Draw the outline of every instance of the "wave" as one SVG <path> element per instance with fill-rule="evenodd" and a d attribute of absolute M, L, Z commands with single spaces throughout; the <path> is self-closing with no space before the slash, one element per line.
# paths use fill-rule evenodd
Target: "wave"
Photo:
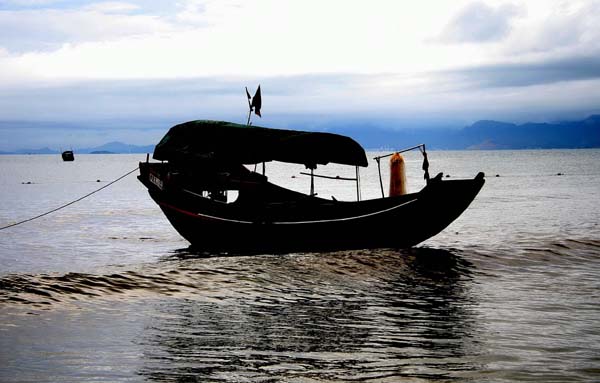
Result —
<path fill-rule="evenodd" d="M 375 280 L 385 283 L 393 283 L 410 278 L 434 281 L 469 277 L 471 264 L 457 254 L 444 249 L 420 248 L 404 250 L 385 249 L 319 253 L 304 253 L 284 255 L 232 256 L 209 256 L 189 248 L 179 250 L 155 263 L 117 267 L 104 274 L 86 273 L 46 274 L 12 274 L 0 278 L 0 304 L 21 303 L 41 308 L 56 304 L 93 299 L 125 299 L 144 296 L 178 296 L 205 299 L 228 299 L 246 294 L 267 295 L 291 293 L 334 285 L 359 285 Z M 321 294 L 327 294 L 326 287 Z"/>
<path fill-rule="evenodd" d="M 481 275 L 496 276 L 512 272 L 509 270 L 531 268 L 537 271 L 552 273 L 559 267 L 584 267 L 590 263 L 600 267 L 600 239 L 569 239 L 557 240 L 546 238 L 512 243 L 493 247 L 475 246 L 459 249 L 444 249 L 424 247 L 400 250 L 392 249 L 362 250 L 324 253 L 303 253 L 283 255 L 258 255 L 252 256 L 199 253 L 192 248 L 181 249 L 167 255 L 155 263 L 115 267 L 104 273 L 26 274 L 11 274 L 0 278 L 0 304 L 24 304 L 42 308 L 58 304 L 96 299 L 129 299 L 133 297 L 164 296 L 178 296 L 194 299 L 233 299 L 248 294 L 286 297 L 306 290 L 325 295 L 340 287 L 362 289 L 365 284 L 376 283 L 393 288 L 406 285 L 439 286 L 452 291 L 452 284 L 461 285 Z"/>

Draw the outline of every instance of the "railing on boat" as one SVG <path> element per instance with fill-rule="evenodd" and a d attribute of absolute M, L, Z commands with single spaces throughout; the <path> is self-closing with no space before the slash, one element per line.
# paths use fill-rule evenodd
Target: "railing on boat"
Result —
<path fill-rule="evenodd" d="M 311 176 L 311 186 L 310 195 L 312 196 L 316 195 L 314 192 L 314 177 L 330 179 L 338 180 L 353 181 L 357 181 L 357 200 L 359 201 L 361 200 L 360 181 L 360 176 L 359 167 L 357 166 L 355 167 L 356 173 L 356 177 L 354 178 L 335 176 L 330 176 L 320 175 L 314 174 L 312 168 L 310 173 L 304 172 L 299 173 L 303 175 L 307 175 Z"/>
<path fill-rule="evenodd" d="M 398 154 L 417 149 L 421 152 L 424 158 L 423 160 L 422 169 L 424 172 L 424 178 L 428 184 L 430 178 L 428 170 L 429 168 L 429 164 L 425 144 L 420 144 L 415 146 L 379 156 L 374 157 L 374 159 L 377 163 L 382 198 L 386 198 L 385 197 L 381 172 L 381 159 L 389 157 L 395 154 Z M 314 174 L 313 169 L 311 169 L 310 173 L 306 172 L 300 172 L 300 174 L 310 176 L 311 178 L 310 195 L 312 196 L 316 195 L 314 192 L 314 177 L 337 180 L 352 181 L 356 181 L 357 195 L 357 200 L 361 201 L 360 180 L 359 166 L 356 166 L 356 178 L 334 176 L 330 176 Z M 264 165 L 263 170 L 264 172 Z"/>

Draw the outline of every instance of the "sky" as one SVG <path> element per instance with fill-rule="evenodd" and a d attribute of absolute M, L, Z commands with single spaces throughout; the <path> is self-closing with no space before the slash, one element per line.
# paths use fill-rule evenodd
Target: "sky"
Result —
<path fill-rule="evenodd" d="M 600 0 L 531 0 L 499 1 L 471 0 L 369 1 L 339 0 L 184 0 L 174 1 L 0 0 L 0 151 L 42 147 L 89 147 L 116 140 L 139 145 L 155 144 L 172 125 L 194 119 L 221 119 L 245 124 L 248 110 L 244 87 L 252 93 L 260 83 L 263 103 L 262 118 L 252 117 L 255 125 L 283 128 L 326 130 L 346 123 L 357 129 L 374 129 L 459 128 L 485 118 L 518 123 L 582 119 L 600 110 Z"/>

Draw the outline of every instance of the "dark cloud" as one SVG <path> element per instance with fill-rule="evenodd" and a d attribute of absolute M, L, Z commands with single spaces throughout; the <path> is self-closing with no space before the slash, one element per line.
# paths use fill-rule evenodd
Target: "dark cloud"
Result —
<path fill-rule="evenodd" d="M 20 119 L 24 116 L 34 116 L 40 120 L 71 120 L 115 118 L 116 116 L 154 119 L 163 116 L 188 116 L 208 113 L 221 116 L 230 117 L 246 114 L 245 86 L 253 93 L 259 83 L 268 95 L 271 103 L 293 107 L 296 102 L 300 105 L 306 102 L 301 100 L 341 90 L 348 90 L 368 82 L 372 77 L 365 75 L 337 74 L 312 74 L 307 75 L 268 77 L 240 78 L 233 79 L 213 77 L 139 80 L 101 80 L 52 85 L 44 83 L 3 89 L 0 93 L 0 115 L 12 119 Z"/>
<path fill-rule="evenodd" d="M 568 81 L 600 79 L 600 55 L 590 56 L 572 57 L 533 62 L 497 64 L 467 68 L 452 71 L 442 72 L 442 77 L 448 77 L 454 81 L 462 82 L 467 87 L 481 88 L 492 87 L 518 87 L 547 84 Z"/>
<path fill-rule="evenodd" d="M 67 136 L 71 145 L 82 147 L 117 140 L 138 144 L 149 144 L 159 139 L 168 128 L 183 121 L 198 119 L 217 119 L 245 123 L 248 109 L 244 86 L 253 92 L 260 83 L 263 94 L 263 118 L 253 118 L 255 125 L 325 130 L 343 124 L 366 130 L 371 126 L 392 127 L 447 126 L 452 119 L 470 121 L 477 119 L 518 117 L 519 122 L 550 117 L 558 119 L 575 114 L 584 116 L 599 111 L 598 94 L 593 85 L 600 83 L 600 55 L 524 63 L 497 64 L 450 71 L 420 74 L 428 86 L 410 85 L 396 75 L 319 74 L 291 76 L 228 78 L 184 78 L 165 80 L 90 81 L 61 84 L 27 84 L 12 88 L 4 87 L 0 93 L 0 150 L 63 144 Z M 583 88 L 568 83 L 576 80 L 592 80 Z M 531 89 L 530 85 L 547 85 Z"/>
<path fill-rule="evenodd" d="M 500 40 L 506 36 L 510 31 L 510 24 L 511 18 L 518 14 L 519 10 L 516 6 L 510 5 L 505 5 L 495 8 L 489 6 L 481 2 L 475 2 L 464 7 L 446 27 L 439 39 L 441 41 L 455 43 L 476 43 L 496 41 Z"/>

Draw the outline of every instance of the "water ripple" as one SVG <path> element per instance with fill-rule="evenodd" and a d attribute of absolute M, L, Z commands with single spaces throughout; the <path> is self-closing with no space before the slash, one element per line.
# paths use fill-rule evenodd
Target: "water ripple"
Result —
<path fill-rule="evenodd" d="M 129 305 L 145 302 L 139 308 L 149 320 L 135 342 L 144 353 L 137 374 L 149 381 L 299 381 L 422 381 L 464 379 L 486 376 L 499 381 L 526 379 L 552 380 L 552 374 L 531 375 L 553 354 L 558 358 L 568 354 L 573 363 L 584 360 L 573 380 L 590 375 L 589 347 L 585 341 L 565 344 L 562 340 L 566 331 L 572 332 L 569 339 L 575 339 L 581 334 L 600 340 L 600 332 L 593 331 L 597 310 L 597 281 L 599 240 L 542 238 L 533 243 L 525 241 L 502 248 L 440 249 L 423 247 L 405 250 L 388 249 L 258 256 L 209 256 L 186 249 L 175 252 L 154 263 L 106 268 L 104 273 L 26 274 L 8 275 L 0 279 L 0 307 L 19 306 L 34 310 L 53 310 L 58 307 L 81 306 L 89 302 L 110 307 L 115 303 Z M 528 332 L 536 328 L 546 334 L 544 338 L 532 338 Z M 578 313 L 577 327 L 570 324 L 573 311 Z M 520 366 L 513 374 L 510 366 Z"/>

